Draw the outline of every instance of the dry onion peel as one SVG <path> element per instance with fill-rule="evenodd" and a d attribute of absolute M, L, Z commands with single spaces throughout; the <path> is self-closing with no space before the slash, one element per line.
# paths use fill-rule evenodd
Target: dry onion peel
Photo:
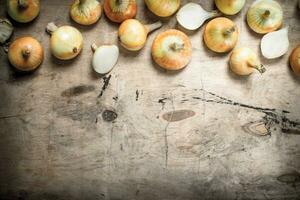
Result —
<path fill-rule="evenodd" d="M 0 18 L 0 44 L 4 44 L 11 36 L 13 32 L 14 28 L 10 21 L 8 19 Z"/>
<path fill-rule="evenodd" d="M 241 11 L 245 4 L 246 0 L 215 0 L 215 3 L 218 9 L 223 13 L 227 15 L 234 15 Z"/>
<path fill-rule="evenodd" d="M 137 12 L 137 7 L 136 0 L 105 0 L 104 5 L 104 11 L 107 17 L 112 21 L 118 23 L 120 23 L 126 20 L 126 19 L 130 19 L 135 17 Z"/>
<path fill-rule="evenodd" d="M 199 4 L 193 3 L 188 3 L 179 10 L 176 17 L 179 24 L 186 29 L 191 30 L 195 30 L 202 26 L 203 23 L 207 20 L 218 16 L 222 14 L 221 13 L 217 11 L 215 11 L 209 12 L 203 9 Z"/>
<path fill-rule="evenodd" d="M 16 21 L 22 23 L 26 23 L 31 21 L 37 17 L 40 11 L 40 1 L 38 0 L 7 0 L 7 10 L 10 17 Z"/>
<path fill-rule="evenodd" d="M 70 15 L 73 20 L 78 23 L 82 25 L 90 25 L 95 23 L 100 19 L 102 10 L 101 4 L 96 0 L 75 0 L 71 6 L 70 11 Z"/>
<path fill-rule="evenodd" d="M 92 60 L 92 64 L 93 68 L 97 73 L 101 74 L 105 74 L 111 71 L 116 64 L 118 60 L 119 54 L 119 48 L 115 45 L 105 45 L 98 47 L 94 44 L 92 45 L 92 49 L 94 52 L 93 58 Z"/>
<path fill-rule="evenodd" d="M 145 0 L 146 6 L 147 4 L 148 9 L 156 15 L 160 17 L 168 17 L 174 14 L 178 9 L 180 5 L 181 0 Z"/>
<path fill-rule="evenodd" d="M 298 45 L 292 52 L 289 59 L 290 63 L 290 65 L 292 69 L 296 75 L 300 76 L 300 45 Z"/>

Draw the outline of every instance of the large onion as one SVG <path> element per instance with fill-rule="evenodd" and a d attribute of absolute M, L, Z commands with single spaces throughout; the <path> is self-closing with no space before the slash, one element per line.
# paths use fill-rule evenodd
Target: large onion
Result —
<path fill-rule="evenodd" d="M 241 11 L 242 8 L 244 7 L 246 0 L 215 0 L 215 3 L 218 9 L 223 13 L 229 15 L 234 15 Z"/>
<path fill-rule="evenodd" d="M 258 33 L 263 34 L 274 31 L 281 27 L 283 20 L 283 12 L 281 7 L 280 4 L 273 0 L 256 0 L 251 6 L 248 11 L 247 16 L 247 21 L 250 28 L 254 31 Z"/>
<path fill-rule="evenodd" d="M 22 23 L 26 23 L 31 21 L 37 17 L 39 13 L 40 9 L 40 4 L 39 0 L 7 0 L 7 11 L 11 18 L 12 18 L 16 21 Z"/>
<path fill-rule="evenodd" d="M 50 45 L 51 51 L 54 56 L 59 59 L 63 60 L 67 60 L 71 59 L 75 57 L 81 52 L 83 45 L 83 38 L 80 32 L 75 28 L 71 26 L 63 26 L 58 28 L 54 23 L 49 23 L 46 30 L 50 35 L 51 33 Z"/>
<path fill-rule="evenodd" d="M 120 23 L 127 19 L 130 19 L 135 17 L 137 12 L 137 7 L 136 0 L 105 0 L 104 5 L 104 10 L 107 17 L 112 21 L 118 23 Z"/>
<path fill-rule="evenodd" d="M 300 45 L 298 45 L 292 52 L 289 59 L 290 63 L 290 65 L 295 74 L 300 76 Z"/>
<path fill-rule="evenodd" d="M 145 2 L 150 11 L 154 13 L 156 15 L 162 17 L 168 17 L 172 15 L 177 11 L 180 6 L 180 0 L 145 0 Z"/>
<path fill-rule="evenodd" d="M 31 37 L 24 37 L 16 39 L 9 47 L 8 52 L 8 58 L 10 62 L 17 70 L 24 71 L 30 71 L 34 70 L 39 66 L 40 66 L 43 60 L 44 56 L 43 48 L 42 47 L 40 43 L 35 39 Z"/>
<path fill-rule="evenodd" d="M 239 34 L 238 29 L 234 22 L 229 19 L 223 17 L 219 17 L 212 20 L 206 25 L 204 33 L 204 41 L 208 48 L 215 52 L 222 53 L 227 52 L 233 49 L 235 46 L 238 40 L 238 36 Z"/>
<path fill-rule="evenodd" d="M 8 19 L 0 18 L 0 44 L 3 44 L 10 38 L 12 34 L 14 29 L 11 23 Z"/>
<path fill-rule="evenodd" d="M 192 46 L 190 41 L 187 35 L 180 31 L 174 29 L 170 29 L 157 35 L 152 45 L 152 56 L 155 62 L 160 66 L 168 70 L 178 70 L 183 68 L 190 62 L 192 54 Z"/>
<path fill-rule="evenodd" d="M 102 10 L 101 5 L 97 0 L 75 0 L 71 6 L 70 11 L 70 15 L 73 20 L 78 23 L 82 25 L 90 25 L 95 23 L 100 19 Z"/>

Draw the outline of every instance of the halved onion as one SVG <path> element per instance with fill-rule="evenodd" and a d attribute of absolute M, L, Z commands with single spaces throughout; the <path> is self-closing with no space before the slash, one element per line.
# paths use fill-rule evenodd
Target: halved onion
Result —
<path fill-rule="evenodd" d="M 7 11 L 10 17 L 16 21 L 22 23 L 26 23 L 31 21 L 37 17 L 40 11 L 40 1 L 38 0 L 6 0 L 7 2 Z"/>
<path fill-rule="evenodd" d="M 70 11 L 70 15 L 73 20 L 78 23 L 82 25 L 90 25 L 95 23 L 100 19 L 102 10 L 101 4 L 96 0 L 75 0 L 71 6 Z"/>

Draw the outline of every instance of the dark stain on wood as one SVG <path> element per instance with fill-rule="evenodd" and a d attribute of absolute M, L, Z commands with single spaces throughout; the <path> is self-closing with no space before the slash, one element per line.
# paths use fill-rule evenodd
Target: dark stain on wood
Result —
<path fill-rule="evenodd" d="M 101 79 L 103 80 L 103 84 L 99 95 L 98 94 L 98 98 L 103 96 L 104 93 L 107 88 L 107 87 L 109 84 L 111 77 L 111 75 L 107 75 L 109 76 L 105 76 Z"/>
<path fill-rule="evenodd" d="M 283 183 L 289 184 L 293 184 L 293 185 L 300 182 L 300 174 L 297 172 L 292 172 L 290 173 L 284 174 L 279 176 L 278 178 L 277 176 L 277 180 Z"/>
<path fill-rule="evenodd" d="M 185 119 L 193 117 L 196 113 L 194 111 L 190 110 L 178 110 L 174 111 L 168 112 L 162 115 L 162 118 L 167 121 L 170 122 L 174 122 L 181 121 Z"/>
<path fill-rule="evenodd" d="M 81 85 L 73 87 L 72 87 L 66 90 L 61 93 L 61 96 L 66 97 L 70 97 L 77 96 L 91 92 L 95 90 L 95 86 L 91 85 Z"/>
<path fill-rule="evenodd" d="M 111 110 L 106 110 L 102 112 L 102 117 L 104 121 L 111 122 L 115 120 L 118 116 L 117 113 Z"/>
<path fill-rule="evenodd" d="M 138 101 L 139 97 L 139 90 L 136 90 L 136 101 Z"/>

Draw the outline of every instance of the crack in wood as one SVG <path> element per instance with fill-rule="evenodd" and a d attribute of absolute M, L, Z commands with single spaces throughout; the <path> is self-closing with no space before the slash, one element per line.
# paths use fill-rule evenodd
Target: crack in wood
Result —
<path fill-rule="evenodd" d="M 100 94 L 99 93 L 98 98 L 102 97 L 104 93 L 107 88 L 107 87 L 109 84 L 111 77 L 111 75 L 107 75 L 109 76 L 105 76 L 101 79 L 103 79 L 103 85 L 101 89 Z"/>

